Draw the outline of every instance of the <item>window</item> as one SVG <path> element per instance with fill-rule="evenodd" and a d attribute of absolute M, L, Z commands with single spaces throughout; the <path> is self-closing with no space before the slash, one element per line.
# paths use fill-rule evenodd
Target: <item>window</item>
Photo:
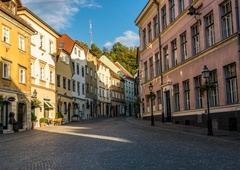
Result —
<path fill-rule="evenodd" d="M 26 70 L 22 68 L 20 68 L 19 71 L 19 83 L 25 84 L 26 82 Z"/>
<path fill-rule="evenodd" d="M 145 102 L 143 98 L 142 101 L 142 113 L 145 113 L 145 107 L 144 102 Z"/>
<path fill-rule="evenodd" d="M 148 79 L 148 69 L 147 62 L 148 61 L 144 62 L 144 67 L 145 81 L 149 80 Z"/>
<path fill-rule="evenodd" d="M 153 29 L 154 33 L 154 38 L 156 38 L 157 37 L 159 33 L 158 26 L 158 16 L 156 15 L 153 19 L 153 23 L 154 29 L 153 27 L 154 31 Z"/>
<path fill-rule="evenodd" d="M 25 51 L 25 38 L 23 36 L 19 35 L 19 49 L 23 51 Z"/>
<path fill-rule="evenodd" d="M 171 22 L 175 20 L 175 0 L 169 0 L 170 4 L 170 18 Z"/>
<path fill-rule="evenodd" d="M 174 86 L 173 84 L 174 95 L 175 109 L 175 111 L 180 111 L 180 104 L 179 89 L 179 84 L 175 84 Z"/>
<path fill-rule="evenodd" d="M 2 32 L 2 41 L 6 43 L 10 44 L 10 29 L 4 26 L 3 25 Z"/>
<path fill-rule="evenodd" d="M 57 75 L 57 86 L 60 87 L 60 83 L 61 85 L 60 80 L 61 76 L 59 75 Z"/>
<path fill-rule="evenodd" d="M 40 35 L 40 39 L 39 44 L 40 42 L 39 46 L 40 44 L 39 48 L 44 49 L 44 36 L 42 35 Z"/>
<path fill-rule="evenodd" d="M 66 79 L 67 78 L 63 77 L 63 88 L 66 89 Z"/>
<path fill-rule="evenodd" d="M 214 26 L 213 13 L 208 14 L 205 18 L 205 24 L 206 28 L 205 26 L 206 36 L 206 47 L 210 47 L 211 46 L 215 43 L 214 32 Z"/>
<path fill-rule="evenodd" d="M 161 91 L 159 91 L 161 90 L 157 91 L 157 98 L 158 110 L 160 110 L 161 100 Z"/>
<path fill-rule="evenodd" d="M 80 58 L 80 50 L 78 50 L 78 55 Z"/>
<path fill-rule="evenodd" d="M 90 68 L 90 75 L 92 79 L 92 68 Z"/>
<path fill-rule="evenodd" d="M 232 12 L 231 1 L 229 0 L 225 2 L 221 5 L 221 14 L 222 26 L 223 38 L 226 38 L 233 34 L 232 16 Z"/>
<path fill-rule="evenodd" d="M 80 93 L 80 82 L 77 82 L 77 91 L 79 95 Z"/>
<path fill-rule="evenodd" d="M 179 2 L 180 6 L 179 4 L 180 10 L 179 9 L 180 13 L 184 11 L 185 7 L 184 2 L 186 0 L 179 0 Z"/>
<path fill-rule="evenodd" d="M 144 29 L 142 35 L 144 36 L 142 37 L 143 39 L 142 43 L 143 41 L 143 47 L 146 47 L 147 46 L 146 35 L 146 29 Z"/>
<path fill-rule="evenodd" d="M 52 54 L 53 54 L 54 51 L 52 50 L 54 50 L 53 41 L 50 40 L 49 43 L 49 53 Z"/>
<path fill-rule="evenodd" d="M 209 96 L 209 102 L 210 106 L 218 106 L 219 104 L 219 100 L 218 87 L 217 89 L 218 85 L 217 76 L 217 72 L 218 71 L 214 70 L 210 72 L 209 79 L 209 83 L 215 86 L 215 88 L 211 89 L 211 92 Z"/>
<path fill-rule="evenodd" d="M 84 72 L 84 67 L 82 65 L 82 76 L 83 78 L 85 73 Z"/>
<path fill-rule="evenodd" d="M 181 53 L 182 61 L 186 60 L 187 58 L 187 45 L 186 32 L 185 32 L 180 36 L 181 42 Z"/>
<path fill-rule="evenodd" d="M 53 71 L 50 71 L 50 83 L 54 83 L 54 78 L 53 80 L 54 77 L 53 75 Z"/>
<path fill-rule="evenodd" d="M 34 77 L 34 64 L 35 63 L 31 62 L 31 77 Z"/>
<path fill-rule="evenodd" d="M 77 48 L 75 46 L 74 50 L 74 54 L 77 54 Z"/>
<path fill-rule="evenodd" d="M 153 58 L 152 56 L 149 60 L 150 74 L 150 78 L 151 80 L 154 76 L 154 72 L 153 63 Z"/>
<path fill-rule="evenodd" d="M 155 65 L 156 71 L 156 75 L 159 75 L 160 73 L 160 64 L 159 57 L 159 53 L 156 53 L 155 56 Z"/>
<path fill-rule="evenodd" d="M 171 42 L 172 50 L 172 60 L 173 66 L 177 65 L 178 64 L 177 59 L 177 49 L 176 38 L 175 40 Z"/>
<path fill-rule="evenodd" d="M 79 75 L 80 74 L 79 65 L 77 62 L 77 74 Z"/>
<path fill-rule="evenodd" d="M 86 67 L 86 73 L 88 76 L 89 73 L 89 69 L 87 65 Z"/>
<path fill-rule="evenodd" d="M 190 108 L 190 91 L 189 84 L 189 80 L 187 80 L 183 82 L 184 97 L 184 108 L 185 110 L 189 110 Z"/>
<path fill-rule="evenodd" d="M 73 60 L 72 64 L 73 74 L 75 74 L 75 62 Z"/>
<path fill-rule="evenodd" d="M 167 26 L 167 20 L 166 11 L 166 7 L 165 5 L 162 9 L 162 29 L 165 29 Z"/>
<path fill-rule="evenodd" d="M 83 83 L 82 85 L 82 93 L 84 96 L 85 92 L 85 88 Z"/>
<path fill-rule="evenodd" d="M 68 90 L 71 90 L 71 80 L 68 79 Z"/>
<path fill-rule="evenodd" d="M 45 80 L 45 70 L 43 66 L 41 66 L 40 69 L 40 80 Z"/>
<path fill-rule="evenodd" d="M 195 86 L 195 90 L 196 104 L 196 108 L 202 108 L 203 107 L 202 104 L 202 97 L 200 89 L 201 90 L 200 88 L 201 84 L 201 76 L 198 76 L 194 78 Z"/>
<path fill-rule="evenodd" d="M 165 63 L 164 68 L 166 72 L 169 68 L 169 59 L 168 50 L 168 46 L 166 46 L 166 48 L 165 46 L 163 50 L 164 56 L 164 65 Z"/>
<path fill-rule="evenodd" d="M 198 24 L 194 24 L 196 25 L 192 26 L 192 39 L 193 45 L 192 43 L 193 47 L 193 55 L 197 54 L 200 50 L 200 42 L 199 38 L 200 40 L 199 33 L 199 28 Z"/>
<path fill-rule="evenodd" d="M 72 87 L 74 93 L 76 90 L 76 81 L 74 79 L 72 82 Z"/>
<path fill-rule="evenodd" d="M 149 44 L 152 40 L 152 29 L 151 22 L 150 22 L 147 27 L 148 27 L 148 42 Z"/>
<path fill-rule="evenodd" d="M 237 102 L 238 100 L 238 95 L 237 82 L 236 65 L 234 62 L 233 64 L 231 64 L 227 66 L 225 66 L 224 71 L 225 69 L 226 84 L 227 100 L 227 104 L 232 104 Z"/>

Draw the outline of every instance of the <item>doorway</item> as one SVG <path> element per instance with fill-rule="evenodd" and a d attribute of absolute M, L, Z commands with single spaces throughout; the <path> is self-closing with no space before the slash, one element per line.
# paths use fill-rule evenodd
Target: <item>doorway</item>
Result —
<path fill-rule="evenodd" d="M 18 106 L 18 114 L 17 119 L 19 127 L 19 129 L 23 129 L 24 116 L 26 108 L 26 105 L 23 103 L 19 103 Z"/>
<path fill-rule="evenodd" d="M 166 121 L 169 122 L 171 122 L 171 104 L 170 95 L 170 91 L 169 90 L 165 92 L 166 98 L 166 112 L 167 116 L 166 114 L 167 118 Z"/>

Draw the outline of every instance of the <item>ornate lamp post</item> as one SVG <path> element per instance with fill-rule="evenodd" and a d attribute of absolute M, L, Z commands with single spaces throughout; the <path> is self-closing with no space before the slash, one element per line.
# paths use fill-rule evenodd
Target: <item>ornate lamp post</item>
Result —
<path fill-rule="evenodd" d="M 208 134 L 209 136 L 213 136 L 212 125 L 212 120 L 210 115 L 209 102 L 209 72 L 210 72 L 206 65 L 204 65 L 204 67 L 202 71 L 202 75 L 204 79 L 205 77 L 205 82 L 207 97 L 207 120 Z"/>
<path fill-rule="evenodd" d="M 153 86 L 151 82 L 149 85 L 149 90 L 150 92 L 149 97 L 151 101 L 151 126 L 154 126 L 154 122 L 153 109 L 153 101 L 155 97 L 154 93 L 152 92 L 153 88 Z"/>

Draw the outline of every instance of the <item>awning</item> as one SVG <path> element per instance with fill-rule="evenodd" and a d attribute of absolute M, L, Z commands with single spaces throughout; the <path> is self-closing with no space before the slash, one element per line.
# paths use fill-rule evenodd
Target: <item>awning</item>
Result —
<path fill-rule="evenodd" d="M 54 106 L 52 106 L 54 105 L 47 101 L 44 102 L 44 107 L 49 109 L 53 109 Z"/>

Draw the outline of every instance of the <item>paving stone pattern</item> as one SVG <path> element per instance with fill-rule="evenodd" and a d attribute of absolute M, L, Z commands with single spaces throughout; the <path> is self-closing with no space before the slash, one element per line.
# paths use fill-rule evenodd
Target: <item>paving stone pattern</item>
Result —
<path fill-rule="evenodd" d="M 203 128 L 155 122 L 155 126 L 150 126 L 150 122 L 134 118 L 121 118 L 104 118 L 78 122 L 74 122 L 61 126 L 49 126 L 28 131 L 9 134 L 0 135 L 0 170 L 64 170 L 68 169 L 73 170 L 194 170 L 240 170 L 240 133 L 236 132 L 214 131 L 214 136 L 207 136 L 207 130 Z"/>

